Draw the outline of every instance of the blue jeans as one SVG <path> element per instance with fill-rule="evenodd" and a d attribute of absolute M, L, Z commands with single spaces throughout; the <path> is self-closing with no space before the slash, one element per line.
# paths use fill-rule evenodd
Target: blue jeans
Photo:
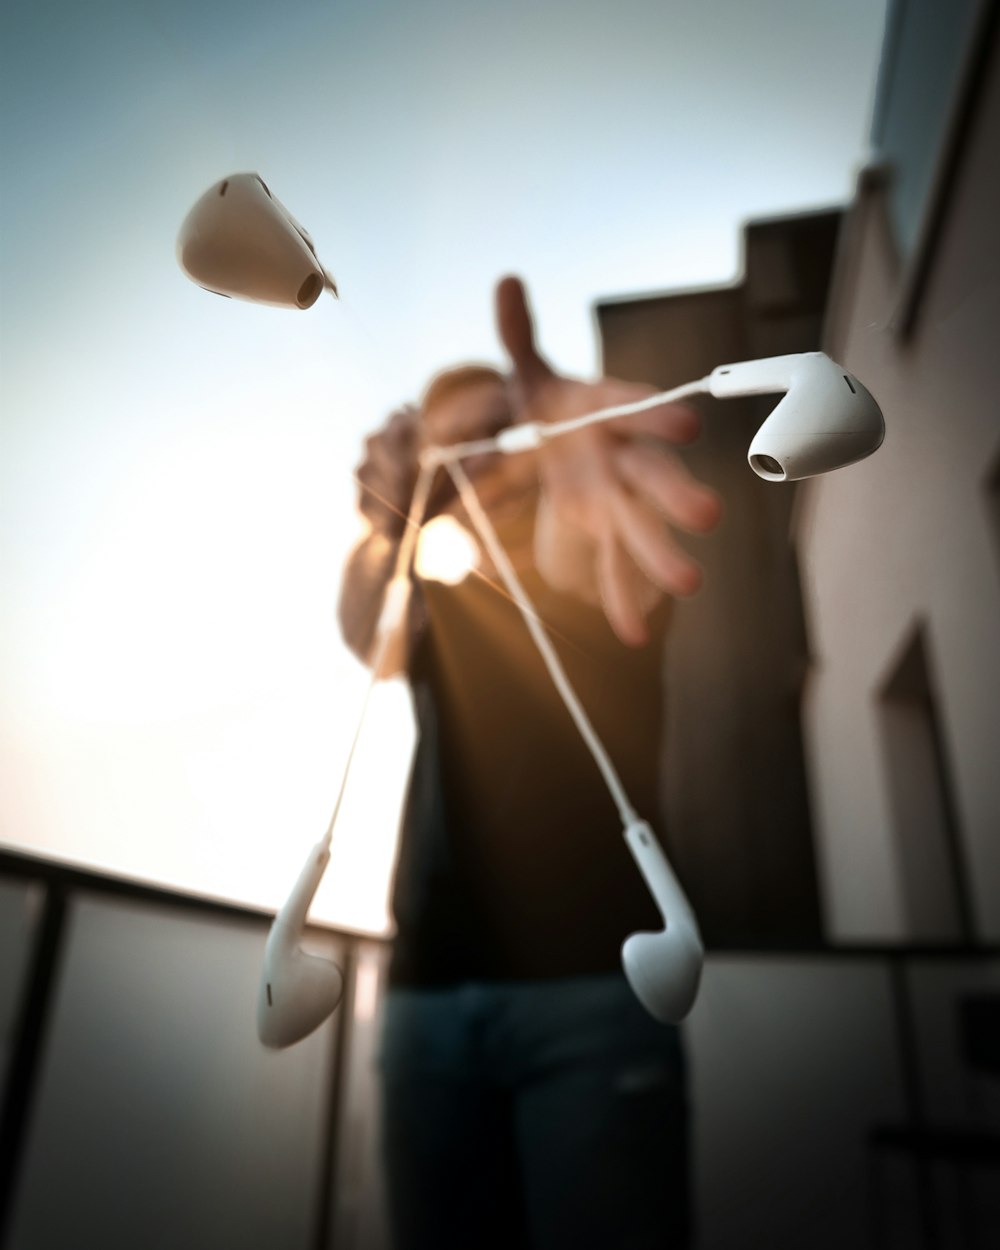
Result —
<path fill-rule="evenodd" d="M 466 984 L 446 989 L 390 989 L 385 1002 L 380 1060 L 382 1079 L 382 1140 L 394 1250 L 661 1250 L 688 1245 L 687 1122 L 683 1058 L 678 1030 L 654 1022 L 636 1002 L 622 975 L 604 975 L 552 981 Z"/>

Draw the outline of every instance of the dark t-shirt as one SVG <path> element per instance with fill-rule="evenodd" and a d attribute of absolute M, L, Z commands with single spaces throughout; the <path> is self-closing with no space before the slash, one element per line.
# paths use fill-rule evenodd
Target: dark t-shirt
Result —
<path fill-rule="evenodd" d="M 517 609 L 502 587 L 474 574 L 456 587 L 427 581 L 416 586 L 417 610 L 427 619 L 413 650 L 409 672 L 419 736 L 405 812 L 393 894 L 397 933 L 389 979 L 395 984 L 436 985 L 471 979 L 532 979 L 606 972 L 619 968 L 621 941 L 637 928 L 662 928 L 662 921 L 623 841 L 618 813 L 594 762 L 558 694 Z M 652 642 L 640 649 L 626 647 L 615 638 L 601 611 L 550 589 L 537 574 L 521 577 L 582 703 L 612 759 L 635 809 L 662 835 L 658 774 L 661 751 L 663 642 L 669 607 L 660 607 L 652 620 Z"/>

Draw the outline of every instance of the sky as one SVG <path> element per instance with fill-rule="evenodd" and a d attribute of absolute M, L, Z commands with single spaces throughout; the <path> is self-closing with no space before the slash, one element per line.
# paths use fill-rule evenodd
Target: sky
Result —
<path fill-rule="evenodd" d="M 599 366 L 592 310 L 597 299 L 727 283 L 739 278 L 741 225 L 749 219 L 847 203 L 865 159 L 884 16 L 883 0 L 548 0 L 344 0 L 92 0 L 3 0 L 0 26 L 0 570 L 4 609 L 0 630 L 0 844 L 250 905 L 277 907 L 330 817 L 366 678 L 340 642 L 334 617 L 341 565 L 359 531 L 352 474 L 365 436 L 397 405 L 417 397 L 434 370 L 465 359 L 502 364 L 492 325 L 491 287 L 507 271 L 527 279 L 545 353 L 563 370 L 590 375 Z M 228 173 L 256 170 L 311 235 L 342 294 L 302 313 L 215 299 L 186 280 L 175 263 L 175 238 L 186 212 L 205 189 Z M 405 689 L 392 682 L 373 701 L 314 916 L 351 927 L 379 932 L 413 729 Z"/>

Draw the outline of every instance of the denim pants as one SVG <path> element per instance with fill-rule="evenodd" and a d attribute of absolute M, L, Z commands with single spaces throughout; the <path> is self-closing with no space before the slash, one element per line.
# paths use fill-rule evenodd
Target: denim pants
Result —
<path fill-rule="evenodd" d="M 465 984 L 445 989 L 390 988 L 385 1001 L 380 1056 L 382 1083 L 382 1147 L 395 1250 L 660 1250 L 688 1245 L 687 1122 L 683 1058 L 678 1030 L 653 1021 L 637 1003 L 622 975 L 615 974 L 551 981 Z"/>

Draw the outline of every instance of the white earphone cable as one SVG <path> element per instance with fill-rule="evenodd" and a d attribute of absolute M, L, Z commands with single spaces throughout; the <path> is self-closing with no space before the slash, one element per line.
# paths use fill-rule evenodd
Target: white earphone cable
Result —
<path fill-rule="evenodd" d="M 593 411 L 579 417 L 548 425 L 541 425 L 537 427 L 542 433 L 542 438 L 546 441 L 560 435 L 573 432 L 594 424 L 602 423 L 623 416 L 635 414 L 669 403 L 676 402 L 693 395 L 704 393 L 709 382 L 706 377 L 663 392 L 657 393 L 642 399 Z"/>
<path fill-rule="evenodd" d="M 499 451 L 509 454 L 535 449 L 544 443 L 594 424 L 606 422 L 622 416 L 632 415 L 695 395 L 706 393 L 709 379 L 704 378 L 639 400 L 594 411 L 575 418 L 549 424 L 533 422 L 507 427 L 492 438 L 444 446 L 433 446 L 425 449 L 421 461 L 426 464 L 441 465 L 469 456 Z"/>
<path fill-rule="evenodd" d="M 329 848 L 344 796 L 353 758 L 362 732 L 372 693 L 381 671 L 395 629 L 402 621 L 408 599 L 403 592 L 408 586 L 408 574 L 436 469 L 433 465 L 421 464 L 403 534 L 397 553 L 392 577 L 387 584 L 385 595 L 376 628 L 376 646 L 371 661 L 369 678 L 331 817 L 321 845 Z"/>
<path fill-rule="evenodd" d="M 376 648 L 371 661 L 371 672 L 334 808 L 321 845 L 329 848 L 373 690 L 381 670 L 393 632 L 403 620 L 409 585 L 408 575 L 426 508 L 434 475 L 439 467 L 447 467 L 470 517 L 514 601 L 560 695 L 604 779 L 625 828 L 638 819 L 607 752 L 579 700 L 539 618 L 459 461 L 464 457 L 498 451 L 509 454 L 531 449 L 545 442 L 591 425 L 634 414 L 706 391 L 706 378 L 639 400 L 602 409 L 550 425 L 531 423 L 508 427 L 493 438 L 445 446 L 431 446 L 424 449 L 403 536 L 397 554 L 393 575 L 387 584 L 378 624 Z"/>
<path fill-rule="evenodd" d="M 475 490 L 458 460 L 446 464 L 472 522 L 479 533 L 501 577 L 512 596 L 549 672 L 553 682 L 603 777 L 625 828 L 638 819 L 610 758 L 579 700 L 526 592 L 476 495 Z"/>

